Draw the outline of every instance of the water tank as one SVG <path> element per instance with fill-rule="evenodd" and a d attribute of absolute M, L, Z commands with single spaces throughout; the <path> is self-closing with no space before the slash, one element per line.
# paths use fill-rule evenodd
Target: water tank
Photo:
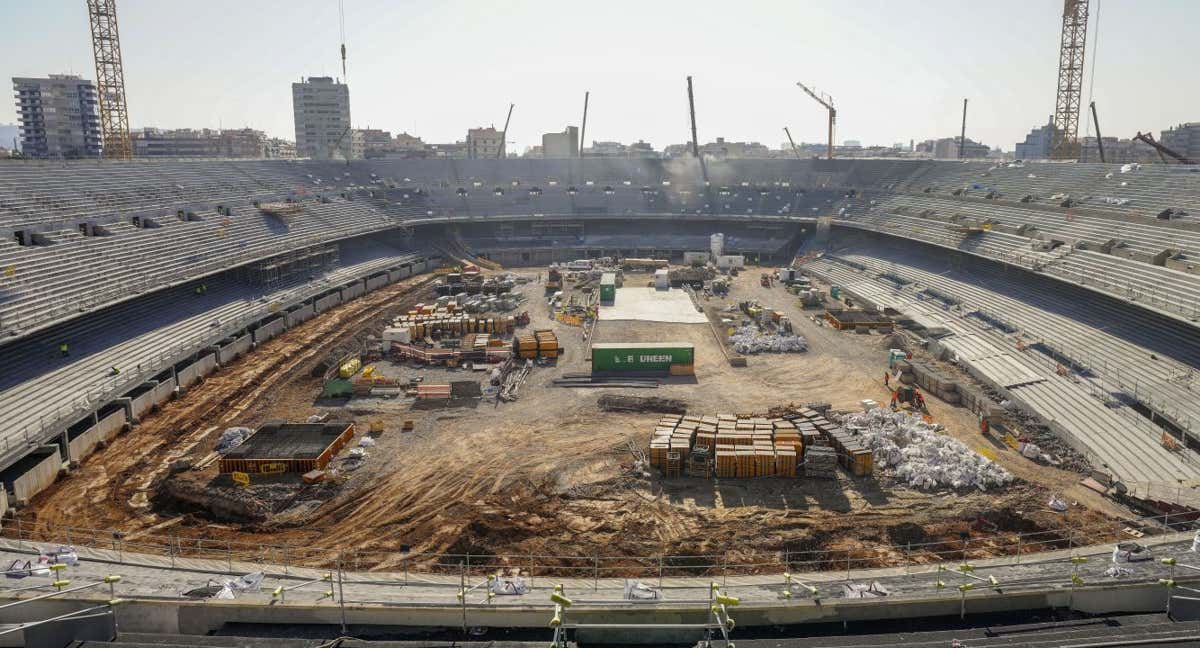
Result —
<path fill-rule="evenodd" d="M 710 250 L 714 258 L 719 257 L 724 255 L 724 240 L 725 238 L 723 233 L 715 233 L 710 236 Z"/>

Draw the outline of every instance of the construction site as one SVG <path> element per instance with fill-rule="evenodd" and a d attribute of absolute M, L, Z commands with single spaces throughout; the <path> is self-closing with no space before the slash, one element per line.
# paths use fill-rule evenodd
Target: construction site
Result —
<path fill-rule="evenodd" d="M 1063 0 L 1053 115 L 1011 155 L 969 140 L 968 107 L 999 99 L 923 96 L 923 113 L 958 136 L 880 147 L 837 142 L 839 116 L 862 128 L 861 72 L 836 80 L 838 99 L 806 82 L 778 80 L 822 138 L 817 145 L 792 138 L 778 147 L 699 136 L 740 88 L 724 76 L 669 69 L 675 103 L 638 100 L 638 124 L 669 110 L 683 144 L 586 142 L 591 110 L 601 91 L 583 85 L 581 124 L 526 144 L 523 120 L 542 113 L 506 98 L 491 127 L 468 128 L 467 140 L 431 145 L 408 133 L 351 127 L 345 3 L 337 3 L 340 74 L 291 82 L 295 140 L 264 139 L 256 153 L 234 153 L 256 130 L 186 130 L 187 142 L 218 137 L 224 150 L 180 153 L 184 134 L 130 129 L 114 0 L 88 0 L 96 83 L 72 74 L 12 78 L 25 149 L 0 161 L 0 646 L 733 646 L 734 614 L 752 646 L 1132 646 L 1200 642 L 1200 122 L 1172 126 L 1160 138 L 1101 136 L 1097 100 L 1083 98 L 1088 27 L 1099 23 L 1098 0 Z M 86 155 L 45 142 L 72 134 L 46 123 L 79 112 Z M 591 133 L 610 127 L 611 107 L 591 115 Z"/>
<path fill-rule="evenodd" d="M 984 536 L 1081 526 L 1129 514 L 1129 509 L 1080 483 L 1088 475 L 1065 447 L 1049 463 L 1030 459 L 1003 443 L 1005 436 L 1040 440 L 1051 453 L 1058 448 L 1043 429 L 990 404 L 991 433 L 980 434 L 980 413 L 930 394 L 918 415 L 970 448 L 969 454 L 1015 476 L 984 488 L 971 483 L 916 488 L 873 460 L 872 449 L 853 439 L 841 421 L 872 403 L 886 409 L 894 391 L 889 386 L 897 353 L 940 365 L 905 329 L 841 330 L 828 322 L 837 312 L 829 287 L 796 271 L 781 283 L 779 269 L 744 267 L 741 272 L 665 265 L 669 275 L 697 278 L 698 290 L 644 269 L 631 266 L 484 270 L 467 264 L 386 288 L 298 326 L 227 366 L 89 458 L 20 513 L 23 528 L 52 532 L 60 526 L 115 530 L 131 541 L 139 537 L 291 547 L 293 561 L 309 552 L 320 566 L 327 547 L 358 547 L 360 566 L 387 570 L 420 555 L 431 566 L 457 555 L 505 557 L 560 555 L 648 556 L 725 554 L 753 573 L 756 557 L 780 551 L 852 551 L 880 567 L 896 562 L 894 544 L 960 543 L 962 534 Z M 488 283 L 506 286 L 506 312 L 476 312 L 466 287 Z M 807 341 L 797 349 L 775 352 L 771 346 L 791 337 Z M 980 541 L 969 552 L 981 557 L 1005 551 Z M 975 383 L 966 373 L 945 367 L 966 390 Z M 730 339 L 754 330 L 743 355 Z M 1055 498 L 1071 503 L 1064 512 L 1046 505 Z M 331 441 L 306 441 L 305 426 L 317 434 Z M 917 408 L 911 397 L 897 409 Z"/>

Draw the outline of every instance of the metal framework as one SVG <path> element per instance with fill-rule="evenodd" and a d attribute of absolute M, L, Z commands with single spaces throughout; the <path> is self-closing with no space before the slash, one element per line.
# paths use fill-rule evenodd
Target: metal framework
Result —
<path fill-rule="evenodd" d="M 87 0 L 91 30 L 97 81 L 98 100 L 101 122 L 104 157 L 111 159 L 130 159 L 133 154 L 126 100 L 115 0 Z"/>
<path fill-rule="evenodd" d="M 834 106 L 834 101 L 832 97 L 823 93 L 819 95 L 807 86 L 800 82 L 796 82 L 799 87 L 828 111 L 828 128 L 827 151 L 827 159 L 833 159 L 834 155 L 834 133 L 837 112 Z"/>
<path fill-rule="evenodd" d="M 1064 0 L 1057 92 L 1051 155 L 1054 160 L 1079 159 L 1078 130 L 1083 76 L 1085 64 L 1085 48 L 1089 6 L 1089 0 Z"/>

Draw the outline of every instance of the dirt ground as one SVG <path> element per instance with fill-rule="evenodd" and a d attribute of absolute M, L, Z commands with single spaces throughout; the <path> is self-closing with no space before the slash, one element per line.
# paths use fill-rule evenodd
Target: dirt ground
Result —
<path fill-rule="evenodd" d="M 864 397 L 887 403 L 889 394 L 882 382 L 890 336 L 843 333 L 815 323 L 780 286 L 761 287 L 755 267 L 735 278 L 729 297 L 704 303 L 719 308 L 751 298 L 786 313 L 811 344 L 808 353 L 749 356 L 748 367 L 730 367 L 708 325 L 600 321 L 593 334 L 597 341 L 687 341 L 696 344 L 695 380 L 675 379 L 654 390 L 560 389 L 550 382 L 564 373 L 589 371 L 584 330 L 552 321 L 539 284 L 521 285 L 534 328 L 554 328 L 566 352 L 555 365 L 536 367 L 514 403 L 475 401 L 440 410 L 416 407 L 410 398 L 320 401 L 321 380 L 309 376 L 310 368 L 333 348 L 380 329 L 389 316 L 431 296 L 427 278 L 416 278 L 369 294 L 287 332 L 218 373 L 85 460 L 80 468 L 37 497 L 19 516 L 50 534 L 60 525 L 119 531 L 128 538 L 170 536 L 309 547 L 318 563 L 317 550 L 367 549 L 374 553 L 360 567 L 395 568 L 402 550 L 425 554 L 619 556 L 723 554 L 753 563 L 756 555 L 784 550 L 860 550 L 878 565 L 899 560 L 881 545 L 959 538 L 962 532 L 1015 532 L 1091 524 L 1128 512 L 1079 485 L 1080 475 L 1039 465 L 980 435 L 973 414 L 930 397 L 932 417 L 968 446 L 994 451 L 999 463 L 1023 480 L 998 493 L 919 492 L 893 483 L 885 474 L 867 478 L 723 480 L 667 479 L 636 472 L 630 446 L 646 448 L 657 414 L 605 414 L 596 407 L 597 396 L 610 391 L 681 399 L 694 414 L 761 413 L 775 405 L 828 402 L 836 409 L 855 409 Z M 242 490 L 216 475 L 211 453 L 221 429 L 234 425 L 255 426 L 269 419 L 299 420 L 326 412 L 361 425 L 380 418 L 386 426 L 362 461 L 339 458 L 336 482 L 303 487 L 295 477 L 278 477 Z M 378 363 L 385 375 L 434 381 L 487 378 L 485 373 Z M 1076 503 L 1067 514 L 1052 513 L 1044 504 L 1052 493 Z M 197 501 L 172 496 L 172 488 L 200 494 Z M 974 557 L 996 551 L 981 543 L 971 545 Z M 405 419 L 416 421 L 414 433 L 400 433 Z M 224 508 L 205 506 L 204 499 L 227 502 Z M 518 271 L 533 278 L 538 268 Z"/>

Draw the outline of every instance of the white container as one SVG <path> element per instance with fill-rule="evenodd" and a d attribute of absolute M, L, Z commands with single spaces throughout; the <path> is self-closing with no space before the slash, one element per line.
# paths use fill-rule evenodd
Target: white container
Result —
<path fill-rule="evenodd" d="M 724 246 L 725 238 L 723 233 L 715 233 L 710 236 L 710 252 L 714 258 L 721 257 L 724 253 Z"/>
<path fill-rule="evenodd" d="M 409 327 L 394 327 L 384 329 L 382 336 L 383 341 L 392 342 L 403 344 L 407 344 L 411 342 L 411 333 Z"/>
<path fill-rule="evenodd" d="M 661 268 L 656 271 L 654 276 L 655 282 L 655 286 L 657 290 L 669 290 L 669 275 L 668 270 L 664 268 Z"/>

